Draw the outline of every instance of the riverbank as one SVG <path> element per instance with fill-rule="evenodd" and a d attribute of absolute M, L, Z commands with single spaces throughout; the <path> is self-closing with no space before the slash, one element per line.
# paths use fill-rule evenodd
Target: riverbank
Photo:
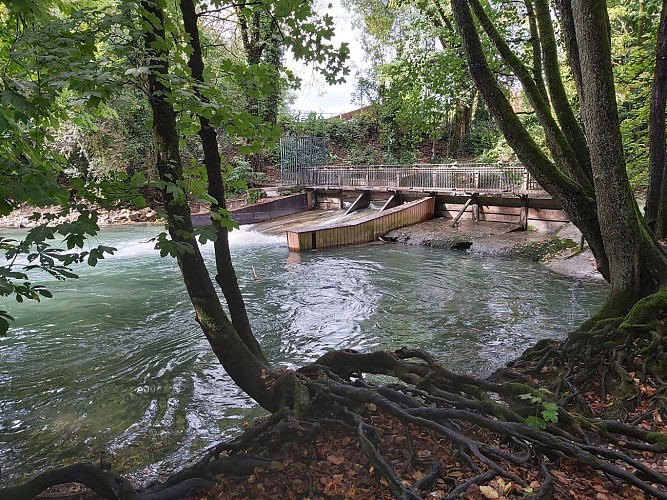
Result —
<path fill-rule="evenodd" d="M 90 205 L 90 210 L 98 210 L 98 225 L 103 226 L 138 224 L 163 224 L 164 220 L 154 208 L 146 207 L 142 209 L 124 208 L 109 210 Z M 35 227 L 41 222 L 30 219 L 36 212 L 45 215 L 57 215 L 61 209 L 55 206 L 41 209 L 29 206 L 16 209 L 6 216 L 0 217 L 0 227 L 19 228 L 30 228 Z M 251 206 L 246 197 L 239 197 L 227 200 L 227 209 L 234 210 Z M 279 194 L 273 190 L 265 190 L 264 195 L 255 204 L 262 204 L 281 198 Z M 208 205 L 195 203 L 190 203 L 190 210 L 193 215 L 208 213 Z M 54 224 L 74 222 L 77 217 L 77 212 L 55 219 Z"/>
<path fill-rule="evenodd" d="M 127 208 L 115 210 L 107 210 L 92 206 L 89 209 L 98 211 L 98 222 L 99 226 L 116 225 L 141 224 L 154 224 L 161 223 L 157 211 L 152 208 L 148 207 L 141 209 L 131 209 Z M 35 227 L 41 223 L 30 218 L 36 213 L 44 215 L 56 215 L 62 210 L 58 207 L 50 207 L 42 209 L 27 206 L 16 209 L 6 216 L 0 217 L 0 227 L 17 228 L 30 228 Z M 74 213 L 66 216 L 57 218 L 53 223 L 66 223 L 75 221 L 78 214 Z"/>
<path fill-rule="evenodd" d="M 553 231 L 516 231 L 516 224 L 463 220 L 455 224 L 449 219 L 439 218 L 392 231 L 385 236 L 385 240 L 403 244 L 455 250 L 466 250 L 473 254 L 494 257 L 512 257 L 525 258 L 541 263 L 557 273 L 578 278 L 602 280 L 602 276 L 597 271 L 594 257 L 586 245 L 581 249 L 581 233 L 572 223 L 566 224 Z"/>

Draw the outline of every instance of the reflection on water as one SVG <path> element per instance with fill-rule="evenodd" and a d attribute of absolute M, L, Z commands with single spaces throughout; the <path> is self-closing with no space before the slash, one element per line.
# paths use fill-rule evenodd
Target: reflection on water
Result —
<path fill-rule="evenodd" d="M 218 364 L 196 324 L 174 260 L 159 258 L 150 241 L 158 229 L 147 227 L 105 229 L 99 238 L 101 243 L 117 247 L 119 251 L 93 269 L 80 269 L 81 280 L 48 283 L 56 298 L 37 304 L 5 304 L 18 320 L 7 338 L 0 339 L 0 459 L 4 480 L 16 479 L 42 469 L 83 459 L 110 458 L 116 470 L 165 470 L 238 428 L 240 421 L 262 413 L 247 396 L 240 392 Z M 588 316 L 603 300 L 605 285 L 562 278 L 533 263 L 488 259 L 427 248 L 392 245 L 372 245 L 299 254 L 288 254 L 284 237 L 263 235 L 244 229 L 230 234 L 232 253 L 252 324 L 270 361 L 283 366 L 300 365 L 333 348 L 393 349 L 406 345 L 427 349 L 452 369 L 475 373 L 493 370 L 540 338 L 561 336 Z M 207 257 L 213 255 L 210 244 L 202 250 Z M 262 279 L 254 279 L 253 269 Z"/>

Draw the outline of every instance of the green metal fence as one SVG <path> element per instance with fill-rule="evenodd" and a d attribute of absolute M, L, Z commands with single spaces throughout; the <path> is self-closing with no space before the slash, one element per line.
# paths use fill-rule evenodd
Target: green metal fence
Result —
<path fill-rule="evenodd" d="M 280 141 L 281 181 L 282 185 L 301 185 L 301 173 L 304 168 L 310 168 L 320 166 L 325 166 L 327 163 L 327 152 L 326 139 L 322 137 L 316 137 L 303 136 L 299 137 L 283 137 Z"/>

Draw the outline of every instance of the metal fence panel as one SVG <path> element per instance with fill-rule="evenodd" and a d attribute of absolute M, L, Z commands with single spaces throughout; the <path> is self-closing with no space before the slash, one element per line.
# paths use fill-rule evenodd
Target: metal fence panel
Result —
<path fill-rule="evenodd" d="M 306 185 L 300 177 L 302 169 L 326 165 L 327 163 L 327 152 L 326 139 L 322 137 L 314 137 L 303 136 L 299 137 L 284 137 L 280 139 L 281 181 L 283 185 Z"/>
<path fill-rule="evenodd" d="M 520 164 L 423 164 L 411 166 L 379 165 L 357 166 L 320 166 L 300 167 L 297 176 L 300 185 L 306 186 L 368 188 L 377 187 L 413 189 L 417 190 L 462 191 L 472 192 L 477 191 L 541 191 L 541 188 Z"/>

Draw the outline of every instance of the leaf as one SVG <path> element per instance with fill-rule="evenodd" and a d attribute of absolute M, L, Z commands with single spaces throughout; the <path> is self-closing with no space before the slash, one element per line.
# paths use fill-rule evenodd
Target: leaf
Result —
<path fill-rule="evenodd" d="M 328 455 L 326 460 L 336 465 L 340 465 L 346 462 L 346 458 L 342 456 L 338 455 Z"/>
<path fill-rule="evenodd" d="M 485 485 L 479 487 L 481 493 L 485 498 L 492 499 L 498 499 L 499 495 L 497 491 L 493 488 L 489 486 Z"/>
<path fill-rule="evenodd" d="M 1 317 L 0 318 L 0 336 L 6 336 L 7 332 L 9 328 L 9 324 L 8 321 Z"/>
<path fill-rule="evenodd" d="M 528 416 L 525 420 L 525 424 L 528 426 L 537 428 L 542 429 L 546 428 L 546 424 L 544 420 L 541 418 L 534 416 Z"/>

